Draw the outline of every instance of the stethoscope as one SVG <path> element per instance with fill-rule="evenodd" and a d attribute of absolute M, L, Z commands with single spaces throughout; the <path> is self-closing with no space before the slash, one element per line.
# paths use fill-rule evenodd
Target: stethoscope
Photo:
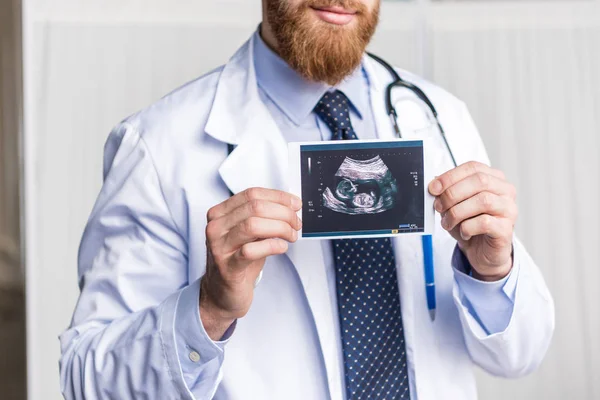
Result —
<path fill-rule="evenodd" d="M 429 109 L 435 120 L 438 129 L 454 165 L 456 168 L 457 164 L 454 155 L 451 149 L 442 126 L 438 118 L 437 112 L 433 104 L 425 93 L 417 86 L 407 81 L 403 80 L 393 67 L 381 58 L 371 53 L 366 53 L 372 58 L 384 67 L 394 79 L 391 83 L 387 85 L 385 93 L 385 106 L 395 132 L 399 138 L 403 138 L 401 132 L 398 122 L 398 114 L 392 102 L 392 90 L 397 87 L 402 87 L 407 89 L 414 93 Z M 432 235 L 423 235 L 422 240 L 424 265 L 425 285 L 428 309 L 432 321 L 435 319 L 436 303 L 433 250 Z M 228 153 L 230 154 L 234 149 L 234 145 L 228 143 Z"/>
<path fill-rule="evenodd" d="M 448 142 L 443 128 L 438 118 L 437 112 L 433 104 L 425 93 L 417 86 L 402 79 L 393 67 L 388 63 L 379 57 L 370 53 L 366 53 L 372 58 L 384 67 L 394 79 L 391 83 L 387 85 L 385 93 L 385 106 L 395 132 L 400 139 L 402 136 L 398 122 L 398 114 L 392 102 L 392 92 L 394 88 L 399 87 L 406 88 L 416 95 L 429 109 L 433 116 L 441 136 L 455 167 L 458 165 Z M 428 308 L 431 320 L 435 320 L 436 306 L 435 281 L 432 235 L 424 235 L 422 238 L 423 258 L 424 264 L 425 288 Z"/>

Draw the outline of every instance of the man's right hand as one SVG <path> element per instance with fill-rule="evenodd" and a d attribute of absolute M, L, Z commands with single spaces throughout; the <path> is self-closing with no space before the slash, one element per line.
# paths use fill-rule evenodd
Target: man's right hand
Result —
<path fill-rule="evenodd" d="M 251 188 L 237 194 L 208 210 L 206 233 L 207 257 L 207 270 L 201 281 L 200 313 L 203 326 L 212 340 L 220 340 L 228 328 L 236 319 L 244 316 L 248 311 L 252 301 L 255 282 L 263 267 L 267 256 L 286 253 L 289 242 L 296 242 L 302 223 L 295 213 L 302 208 L 302 202 L 298 197 L 282 191 L 260 188 Z"/>

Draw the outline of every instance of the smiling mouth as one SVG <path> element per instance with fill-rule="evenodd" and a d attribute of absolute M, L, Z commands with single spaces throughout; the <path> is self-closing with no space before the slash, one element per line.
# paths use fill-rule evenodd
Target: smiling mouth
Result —
<path fill-rule="evenodd" d="M 336 25 L 345 25 L 351 22 L 356 17 L 357 12 L 353 10 L 348 10 L 338 6 L 332 6 L 330 7 L 311 7 L 315 12 L 319 18 L 325 22 Z"/>

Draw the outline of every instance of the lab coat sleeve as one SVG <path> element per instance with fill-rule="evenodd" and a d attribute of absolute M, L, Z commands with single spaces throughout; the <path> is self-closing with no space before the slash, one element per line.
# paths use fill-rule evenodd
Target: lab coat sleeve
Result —
<path fill-rule="evenodd" d="M 454 301 L 458 309 L 466 346 L 473 362 L 492 374 L 501 377 L 514 378 L 523 376 L 533 371 L 539 366 L 549 347 L 555 324 L 554 303 L 540 271 L 517 237 L 513 239 L 514 257 L 513 270 L 502 287 L 507 299 L 512 300 L 512 308 L 509 312 L 510 317 L 506 328 L 495 331 L 486 327 L 494 317 L 494 313 L 501 309 L 500 320 L 506 316 L 506 302 L 492 300 L 492 304 L 481 304 L 487 300 L 483 297 L 467 297 L 456 281 L 453 290 Z M 490 163 L 476 128 L 464 104 L 462 103 L 463 133 L 471 136 L 465 141 L 477 147 L 472 152 L 472 160 Z"/>
<path fill-rule="evenodd" d="M 454 300 L 458 308 L 466 345 L 473 362 L 493 375 L 510 378 L 521 377 L 535 370 L 541 362 L 549 346 L 554 328 L 554 305 L 540 272 L 520 242 L 515 237 L 514 244 L 514 268 L 508 281 L 514 280 L 514 288 L 509 285 L 503 286 L 507 297 L 515 296 L 509 322 L 505 329 L 491 334 L 480 321 L 493 319 L 496 312 L 500 311 L 500 319 L 505 316 L 504 310 L 495 310 L 493 305 L 479 304 L 477 314 L 472 313 L 470 302 L 456 283 L 453 290 Z"/>
<path fill-rule="evenodd" d="M 60 384 L 65 399 L 115 399 L 138 398 L 165 399 L 207 399 L 212 397 L 221 379 L 225 342 L 212 342 L 203 329 L 199 313 L 199 281 L 188 283 L 187 247 L 186 236 L 178 230 L 161 190 L 161 184 L 150 154 L 142 136 L 128 124 L 121 124 L 111 133 L 105 149 L 104 183 L 83 235 L 79 251 L 78 272 L 81 292 L 74 313 L 70 328 L 61 335 Z"/>

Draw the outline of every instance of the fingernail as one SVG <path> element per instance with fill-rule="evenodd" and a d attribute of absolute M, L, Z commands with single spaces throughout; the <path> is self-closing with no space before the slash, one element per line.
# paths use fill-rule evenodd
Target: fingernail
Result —
<path fill-rule="evenodd" d="M 436 199 L 434 203 L 434 207 L 436 211 L 441 212 L 442 210 L 442 205 L 440 200 L 438 199 Z"/>
<path fill-rule="evenodd" d="M 469 236 L 465 234 L 461 231 L 460 234 L 462 239 L 466 241 L 467 241 L 471 238 Z"/>
<path fill-rule="evenodd" d="M 297 224 L 299 228 L 299 230 L 302 226 L 302 221 L 298 216 L 297 219 Z"/>
<path fill-rule="evenodd" d="M 435 179 L 431 182 L 430 187 L 430 192 L 435 195 L 440 194 L 442 190 L 442 183 L 437 179 Z"/>
<path fill-rule="evenodd" d="M 292 196 L 292 207 L 295 209 L 300 209 L 302 205 L 302 202 L 300 198 L 294 196 L 293 198 Z"/>
<path fill-rule="evenodd" d="M 448 227 L 448 223 L 446 217 L 446 215 L 443 215 L 442 217 L 441 224 L 444 229 L 447 229 Z"/>

